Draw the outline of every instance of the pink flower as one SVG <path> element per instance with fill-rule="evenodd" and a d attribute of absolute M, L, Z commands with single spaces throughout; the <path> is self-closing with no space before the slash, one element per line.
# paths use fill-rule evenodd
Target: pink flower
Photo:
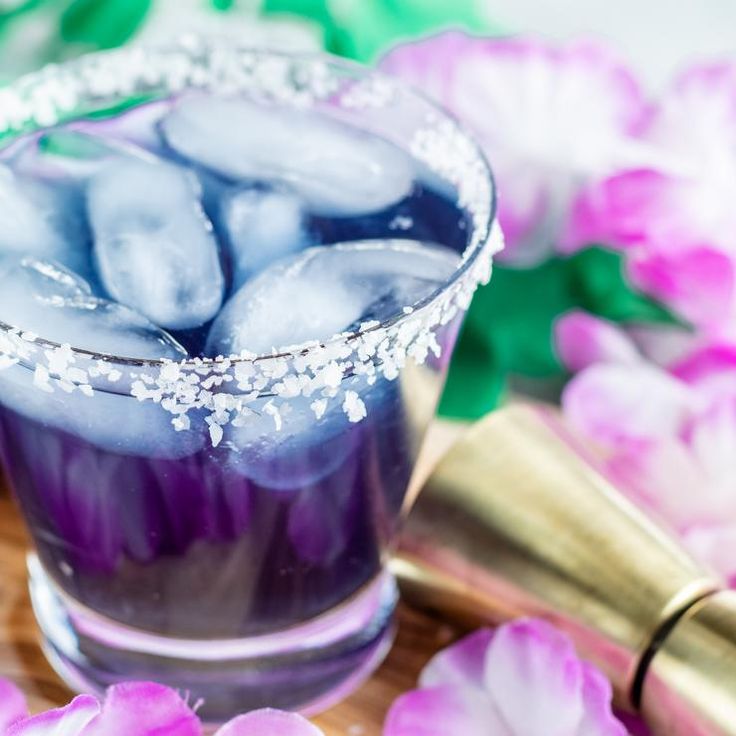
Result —
<path fill-rule="evenodd" d="M 558 355 L 570 369 L 577 372 L 564 391 L 562 403 L 567 420 L 608 451 L 607 468 L 614 480 L 640 504 L 669 523 L 697 557 L 730 579 L 736 579 L 736 486 L 733 479 L 733 459 L 736 455 L 736 346 L 717 343 L 694 348 L 689 355 L 663 367 L 645 359 L 624 331 L 609 323 L 575 311 L 559 319 L 555 330 Z"/>
<path fill-rule="evenodd" d="M 639 351 L 629 338 L 616 326 L 581 311 L 573 311 L 566 315 L 556 323 L 556 343 L 559 356 L 565 366 L 572 372 L 578 372 L 595 363 L 610 362 L 625 364 L 639 362 L 641 358 Z"/>
<path fill-rule="evenodd" d="M 175 691 L 158 684 L 141 682 L 121 683 L 110 688 L 103 703 L 90 695 L 81 695 L 73 699 L 67 706 L 29 717 L 23 695 L 7 681 L 0 680 L 0 736 L 132 736 L 203 736 L 202 725 L 193 710 Z M 218 730 L 215 736 L 321 736 L 322 732 L 299 715 L 264 708 L 236 718 Z"/>
<path fill-rule="evenodd" d="M 642 168 L 622 170 L 590 184 L 582 190 L 572 204 L 567 228 L 562 237 L 561 246 L 564 251 L 572 251 L 593 243 L 602 243 L 631 249 L 652 244 L 662 247 L 674 247 L 682 241 L 688 242 L 695 237 L 691 226 L 692 217 L 688 211 L 675 206 L 688 197 L 689 187 L 687 183 L 656 169 Z"/>
<path fill-rule="evenodd" d="M 384 736 L 446 736 L 451 733 L 466 736 L 622 736 L 627 732 L 611 713 L 611 689 L 607 680 L 594 668 L 578 659 L 570 641 L 550 625 L 538 620 L 520 620 L 493 631 L 479 630 L 438 654 L 428 664 L 420 676 L 420 689 L 402 695 L 392 706 L 385 723 Z"/>
<path fill-rule="evenodd" d="M 648 123 L 646 137 L 667 154 L 674 154 L 687 164 L 689 173 L 699 170 L 715 181 L 723 174 L 722 184 L 728 184 L 732 178 L 736 140 L 736 62 L 724 61 L 712 63 L 695 64 L 677 77 L 659 102 L 656 113 Z"/>
<path fill-rule="evenodd" d="M 619 230 L 623 246 L 653 243 L 663 247 L 681 248 L 699 240 L 703 243 L 714 242 L 730 252 L 736 251 L 731 235 L 736 219 L 730 204 L 730 195 L 736 182 L 736 63 L 692 67 L 677 78 L 659 101 L 641 135 L 642 147 L 640 156 L 648 161 L 648 167 L 640 171 L 631 168 L 617 172 L 621 178 L 609 180 L 607 196 L 601 196 L 601 182 L 594 183 L 591 192 L 599 191 L 599 196 L 593 196 L 588 214 L 590 222 L 605 226 L 607 217 L 598 209 L 605 208 L 627 221 L 629 232 Z M 583 193 L 582 202 L 591 193 Z"/>
<path fill-rule="evenodd" d="M 628 263 L 628 273 L 632 284 L 662 302 L 694 324 L 704 326 L 717 325 L 734 314 L 735 278 L 734 261 L 731 256 L 710 246 L 694 244 L 683 252 L 656 251 L 640 254 L 633 254 Z"/>
<path fill-rule="evenodd" d="M 734 314 L 736 246 L 732 241 L 736 234 L 736 216 L 733 223 L 703 223 L 701 197 L 708 187 L 698 181 L 650 169 L 635 169 L 621 172 L 590 185 L 573 201 L 567 226 L 561 241 L 561 250 L 572 251 L 595 243 L 624 249 L 627 254 L 627 271 L 632 284 L 664 303 L 686 319 L 699 326 L 710 327 L 721 325 Z M 725 192 L 719 192 L 711 202 L 723 201 Z M 729 206 L 727 217 L 733 215 Z"/>
<path fill-rule="evenodd" d="M 567 252 L 595 243 L 624 249 L 629 256 L 628 272 L 634 284 L 666 304 L 689 321 L 719 336 L 736 336 L 731 324 L 736 313 L 736 211 L 731 204 L 736 185 L 736 63 L 693 67 L 676 80 L 654 111 L 641 137 L 640 156 L 649 163 L 644 167 L 622 169 L 590 183 L 575 196 L 561 240 L 561 248 Z"/>
<path fill-rule="evenodd" d="M 5 680 L 0 679 L 0 734 L 5 734 L 9 727 L 13 724 L 27 717 L 28 713 L 26 702 L 24 697 L 20 690 L 11 683 Z"/>
<path fill-rule="evenodd" d="M 507 247 L 503 257 L 528 264 L 549 254 L 557 240 L 571 201 L 581 187 L 594 178 L 603 178 L 631 159 L 636 137 L 643 125 L 648 111 L 636 80 L 626 67 L 602 46 L 590 43 L 554 46 L 530 39 L 484 39 L 452 31 L 418 42 L 397 47 L 384 58 L 381 68 L 410 82 L 440 101 L 474 132 L 485 149 L 498 180 L 500 195 L 500 220 L 506 236 Z"/>
<path fill-rule="evenodd" d="M 322 731 L 297 714 L 271 709 L 262 709 L 238 717 L 231 721 L 216 732 L 215 736 L 324 736 Z"/>

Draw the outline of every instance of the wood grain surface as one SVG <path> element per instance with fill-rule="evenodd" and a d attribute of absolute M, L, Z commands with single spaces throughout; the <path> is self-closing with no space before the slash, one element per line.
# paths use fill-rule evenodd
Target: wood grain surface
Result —
<path fill-rule="evenodd" d="M 7 491 L 0 489 L 0 676 L 8 678 L 20 686 L 27 696 L 33 712 L 67 703 L 72 695 L 48 665 L 39 645 L 38 632 L 31 609 L 27 590 L 25 559 L 27 540 L 23 525 L 15 506 Z M 314 719 L 328 736 L 379 736 L 387 709 L 397 696 L 414 686 L 419 671 L 433 653 L 456 637 L 458 631 L 419 612 L 402 605 L 399 610 L 399 627 L 396 642 L 386 661 L 370 680 L 342 704 Z"/>

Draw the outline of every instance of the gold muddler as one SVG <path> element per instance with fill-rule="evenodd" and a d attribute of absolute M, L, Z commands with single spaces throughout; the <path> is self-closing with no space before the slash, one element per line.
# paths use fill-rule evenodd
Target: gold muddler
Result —
<path fill-rule="evenodd" d="M 495 413 L 471 427 L 437 463 L 420 472 L 413 487 L 421 488 L 403 534 L 400 551 L 393 563 L 406 599 L 466 624 L 494 623 L 520 616 L 540 616 L 553 622 L 573 638 L 582 656 L 597 664 L 612 680 L 619 705 L 641 711 L 654 733 L 669 736 L 736 736 L 736 592 L 724 590 L 722 582 L 691 559 L 678 543 L 619 493 L 551 409 L 515 405 Z"/>

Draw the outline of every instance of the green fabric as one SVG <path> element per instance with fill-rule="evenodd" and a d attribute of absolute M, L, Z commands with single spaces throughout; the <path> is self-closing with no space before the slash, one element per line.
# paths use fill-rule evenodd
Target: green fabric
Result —
<path fill-rule="evenodd" d="M 82 44 L 91 48 L 102 49 L 114 48 L 123 44 L 136 32 L 151 8 L 153 0 L 90 0 L 73 0 L 61 17 L 60 34 L 65 43 Z"/>
<path fill-rule="evenodd" d="M 26 0 L 26 1 L 13 8 L 12 9 L 0 12 L 0 29 L 8 21 L 19 16 L 35 9 L 44 4 L 50 4 L 50 0 Z"/>
<path fill-rule="evenodd" d="M 262 15 L 292 15 L 307 19 L 322 29 L 324 47 L 333 53 L 345 55 L 344 50 L 350 46 L 347 30 L 341 28 L 333 16 L 328 4 L 328 0 L 263 0 L 261 10 Z"/>
<path fill-rule="evenodd" d="M 578 308 L 619 323 L 677 323 L 671 314 L 652 300 L 632 289 L 624 277 L 622 256 L 618 253 L 600 248 L 590 248 L 567 258 L 554 257 L 531 269 L 517 269 L 496 265 L 490 284 L 478 290 L 467 316 L 454 356 L 440 410 L 442 415 L 463 418 L 478 418 L 495 407 L 503 396 L 509 377 L 515 375 L 538 379 L 561 377 L 565 372 L 554 351 L 553 326 L 557 317 L 572 309 Z"/>
<path fill-rule="evenodd" d="M 382 52 L 395 43 L 416 37 L 448 27 L 456 27 L 479 32 L 493 32 L 498 30 L 485 19 L 482 10 L 482 0 L 264 0 L 263 13 L 286 13 L 307 18 L 323 28 L 325 44 L 329 51 L 364 62 L 371 62 Z"/>
<path fill-rule="evenodd" d="M 502 403 L 507 381 L 506 369 L 500 356 L 495 351 L 494 342 L 470 327 L 470 322 L 466 320 L 457 345 L 439 408 L 439 414 L 453 418 L 479 418 Z"/>

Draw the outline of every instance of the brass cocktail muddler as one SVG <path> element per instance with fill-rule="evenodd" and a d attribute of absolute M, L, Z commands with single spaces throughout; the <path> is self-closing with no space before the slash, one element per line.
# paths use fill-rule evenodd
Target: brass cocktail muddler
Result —
<path fill-rule="evenodd" d="M 413 487 L 421 489 L 410 515 L 394 565 L 405 598 L 464 624 L 495 623 L 521 616 L 543 616 L 572 636 L 581 654 L 598 665 L 612 680 L 619 705 L 641 711 L 655 733 L 670 736 L 736 736 L 736 592 L 724 590 L 722 582 L 691 559 L 678 543 L 619 493 L 552 409 L 515 405 L 495 413 L 468 429 L 437 463 L 425 463 Z"/>

